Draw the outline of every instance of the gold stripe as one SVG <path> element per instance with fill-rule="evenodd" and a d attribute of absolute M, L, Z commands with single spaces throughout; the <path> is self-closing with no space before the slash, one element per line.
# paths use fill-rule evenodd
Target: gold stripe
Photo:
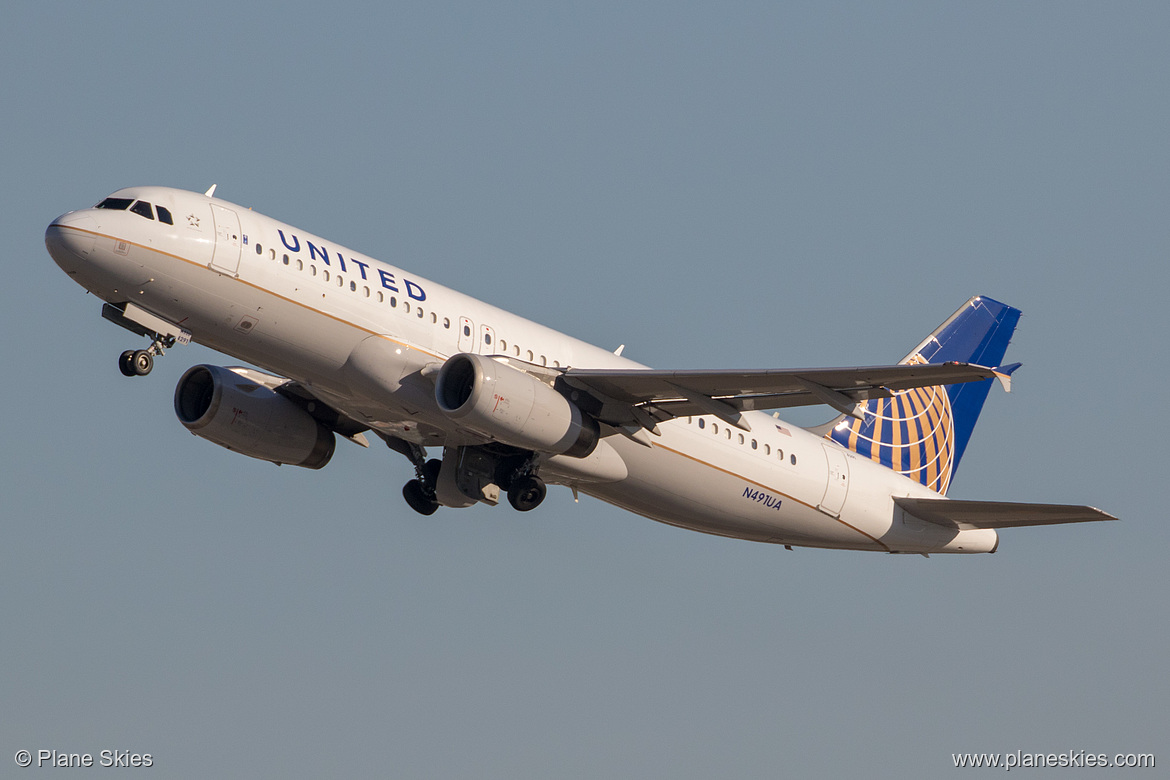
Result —
<path fill-rule="evenodd" d="M 902 449 L 902 422 L 906 416 L 906 412 L 903 407 L 902 398 L 895 396 L 891 401 L 891 406 L 896 412 L 895 419 L 891 421 L 891 445 L 892 449 L 891 456 L 891 467 L 896 471 L 900 471 L 902 467 L 903 454 Z"/>
<path fill-rule="evenodd" d="M 885 399 L 879 399 L 876 404 L 876 408 L 874 418 L 874 427 L 871 439 L 871 452 L 870 459 L 880 464 L 881 460 L 882 438 L 882 430 L 884 419 L 884 415 Z"/>
<path fill-rule="evenodd" d="M 913 422 L 913 426 L 916 432 L 914 445 L 910 447 L 910 460 L 909 469 L 916 479 L 921 469 L 922 453 L 922 435 L 921 413 L 926 404 L 920 387 L 910 392 L 910 398 L 914 401 L 915 414 Z"/>

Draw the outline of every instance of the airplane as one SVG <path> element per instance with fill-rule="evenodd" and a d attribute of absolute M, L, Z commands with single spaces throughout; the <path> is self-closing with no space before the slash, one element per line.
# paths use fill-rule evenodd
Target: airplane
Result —
<path fill-rule="evenodd" d="M 972 297 L 896 364 L 845 368 L 717 370 L 657 370 L 537 324 L 402 269 L 220 198 L 174 188 L 150 186 L 119 189 L 93 207 L 64 213 L 46 228 L 46 249 L 65 274 L 104 301 L 101 316 L 151 342 L 118 357 L 119 370 L 128 377 L 145 376 L 165 350 L 194 341 L 257 367 L 197 365 L 184 372 L 174 391 L 174 408 L 181 424 L 196 435 L 251 458 L 317 470 L 330 462 L 338 437 L 369 448 L 368 433 L 411 461 L 415 476 L 402 488 L 406 503 L 420 514 L 506 501 L 519 512 L 539 507 L 552 483 L 669 525 L 721 536 L 781 545 L 915 554 L 996 552 L 999 528 L 1117 519 L 1095 507 L 951 499 L 947 493 L 990 389 L 997 380 L 1008 391 L 1017 364 L 1001 365 L 1021 311 L 985 296 Z M 784 422 L 776 409 L 826 404 L 839 415 L 824 425 L 806 428 Z"/>

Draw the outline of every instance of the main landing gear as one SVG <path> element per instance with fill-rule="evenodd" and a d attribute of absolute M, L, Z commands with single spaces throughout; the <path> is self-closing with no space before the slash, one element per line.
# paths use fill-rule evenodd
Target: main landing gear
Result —
<path fill-rule="evenodd" d="M 416 464 L 416 478 L 409 481 L 403 486 L 403 496 L 409 506 L 417 512 L 425 516 L 433 514 L 440 506 L 436 498 L 436 489 L 439 472 L 442 464 L 439 459 L 430 459 Z"/>
<path fill-rule="evenodd" d="M 414 466 L 416 477 L 405 484 L 402 491 L 404 499 L 412 509 L 425 516 L 433 515 L 440 505 L 436 498 L 437 482 L 442 463 L 437 459 L 427 460 L 425 449 L 418 444 L 394 437 L 385 436 L 384 439 L 390 448 L 408 458 Z"/>
<path fill-rule="evenodd" d="M 145 350 L 128 350 L 123 352 L 118 359 L 118 367 L 122 374 L 128 377 L 148 375 L 152 371 L 154 363 L 154 357 L 163 355 L 166 349 L 174 346 L 176 339 L 172 336 L 162 336 L 156 334 L 153 343 Z"/>
<path fill-rule="evenodd" d="M 547 493 L 547 488 L 543 480 L 534 474 L 528 474 L 513 480 L 507 491 L 509 503 L 518 511 L 530 511 L 538 507 L 544 499 Z"/>
<path fill-rule="evenodd" d="M 531 511 L 541 504 L 547 493 L 547 488 L 544 482 L 536 473 L 534 460 L 528 458 L 503 460 L 496 472 L 496 482 L 502 489 L 506 490 L 509 502 L 516 511 Z"/>
<path fill-rule="evenodd" d="M 495 506 L 500 491 L 506 491 L 510 505 L 518 511 L 531 511 L 541 504 L 547 493 L 546 483 L 537 475 L 538 460 L 532 453 L 500 452 L 484 447 L 446 448 L 446 457 L 454 458 L 453 473 L 444 477 L 444 490 L 448 506 L 469 506 L 479 501 Z M 425 450 L 421 445 L 385 435 L 387 446 L 408 458 L 414 466 L 416 477 L 405 484 L 402 491 L 405 500 L 411 508 L 423 515 L 429 516 L 439 508 L 439 478 L 443 468 L 443 460 L 427 459 Z"/>

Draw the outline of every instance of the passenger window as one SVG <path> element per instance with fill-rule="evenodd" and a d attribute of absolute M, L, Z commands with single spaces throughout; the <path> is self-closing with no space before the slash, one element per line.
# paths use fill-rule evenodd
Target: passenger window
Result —
<path fill-rule="evenodd" d="M 417 309 L 417 317 L 421 320 L 424 316 L 424 310 L 420 307 L 418 308 Z"/>
<path fill-rule="evenodd" d="M 270 249 L 270 257 L 271 261 L 276 259 L 276 254 L 275 249 Z"/>
<path fill-rule="evenodd" d="M 758 444 L 756 439 L 752 439 L 751 444 L 751 448 L 754 450 L 758 449 Z"/>
<path fill-rule="evenodd" d="M 463 331 L 464 336 L 469 336 L 471 335 L 471 331 L 469 326 L 464 324 Z"/>
<path fill-rule="evenodd" d="M 335 278 L 337 278 L 337 283 L 339 287 L 344 287 L 344 281 L 343 276 L 339 275 Z"/>
<path fill-rule="evenodd" d="M 324 281 L 329 281 L 330 277 L 329 271 L 325 269 L 323 269 L 322 273 L 322 277 Z"/>
<path fill-rule="evenodd" d="M 156 208 L 158 215 L 158 220 L 163 223 L 170 225 L 173 225 L 173 221 L 172 216 L 168 209 L 162 206 L 157 206 Z"/>
<path fill-rule="evenodd" d="M 437 324 L 437 314 L 433 312 L 432 312 L 431 316 L 432 324 Z"/>
<path fill-rule="evenodd" d="M 491 335 L 489 333 L 485 333 L 484 336 L 484 341 L 485 345 L 490 345 L 492 341 Z"/>
<path fill-rule="evenodd" d="M 370 297 L 370 289 L 368 286 L 363 288 L 365 297 Z"/>
<path fill-rule="evenodd" d="M 517 344 L 513 346 L 514 355 L 518 357 L 520 354 L 520 348 Z"/>
<path fill-rule="evenodd" d="M 445 317 L 444 320 L 443 324 L 445 329 L 449 329 L 450 327 L 450 319 Z"/>
<path fill-rule="evenodd" d="M 377 301 L 380 303 L 384 301 L 384 296 L 382 292 L 378 290 L 377 295 Z"/>
<path fill-rule="evenodd" d="M 391 307 L 397 308 L 397 300 L 395 296 L 391 296 L 389 300 L 390 302 Z"/>
<path fill-rule="evenodd" d="M 765 455 L 770 455 L 771 453 L 770 445 L 768 444 L 764 444 Z"/>
<path fill-rule="evenodd" d="M 298 258 L 296 263 L 298 271 L 303 270 L 304 265 L 302 260 Z"/>
<path fill-rule="evenodd" d="M 411 306 L 409 302 L 410 301 L 404 301 L 404 311 L 408 314 L 411 310 Z"/>
<path fill-rule="evenodd" d="M 310 271 L 312 276 L 316 276 L 316 269 L 315 265 L 310 265 Z"/>
<path fill-rule="evenodd" d="M 782 461 L 784 460 L 784 452 L 781 448 L 777 450 L 778 459 Z"/>
<path fill-rule="evenodd" d="M 703 429 L 705 426 L 705 419 L 701 417 L 700 417 L 697 424 L 700 429 Z"/>
<path fill-rule="evenodd" d="M 94 207 L 100 209 L 119 210 L 127 210 L 133 201 L 131 199 L 115 198 L 111 197 L 105 199 Z"/>
<path fill-rule="evenodd" d="M 791 464 L 795 466 L 797 462 L 797 458 L 795 454 L 790 455 L 790 460 Z"/>
<path fill-rule="evenodd" d="M 554 359 L 553 364 L 554 367 L 560 367 L 560 365 L 559 361 Z"/>
<path fill-rule="evenodd" d="M 262 253 L 262 245 L 258 243 L 255 246 L 257 255 L 261 255 Z"/>
<path fill-rule="evenodd" d="M 738 443 L 742 446 L 745 442 L 745 438 L 743 434 L 742 433 L 738 435 Z"/>
<path fill-rule="evenodd" d="M 148 202 L 142 201 L 137 201 L 130 207 L 130 211 L 143 217 L 148 219 L 153 220 L 154 218 L 151 206 Z"/>
<path fill-rule="evenodd" d="M 728 429 L 725 429 L 726 434 L 726 438 L 731 441 L 732 436 L 730 428 L 726 428 Z"/>
<path fill-rule="evenodd" d="M 542 366 L 547 366 L 546 358 L 543 354 L 540 357 L 540 362 Z"/>
<path fill-rule="evenodd" d="M 534 356 L 532 351 L 528 349 L 527 354 L 527 358 L 530 363 L 534 360 Z"/>
<path fill-rule="evenodd" d="M 290 264 L 290 259 L 288 255 L 284 254 L 282 257 L 282 261 L 285 266 L 286 264 L 286 266 Z"/>

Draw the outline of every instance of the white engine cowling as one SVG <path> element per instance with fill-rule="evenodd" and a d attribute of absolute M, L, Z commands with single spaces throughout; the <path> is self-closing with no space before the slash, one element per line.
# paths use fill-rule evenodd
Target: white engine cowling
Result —
<path fill-rule="evenodd" d="M 334 452 L 335 440 L 333 432 L 314 419 L 310 414 L 285 397 L 226 368 L 208 365 L 197 365 L 187 370 L 177 384 L 174 399 L 175 411 L 181 423 L 193 433 L 231 450 L 262 460 L 317 469 L 327 464 Z"/>
<path fill-rule="evenodd" d="M 599 437 L 599 424 L 557 391 L 532 375 L 485 356 L 463 353 L 450 357 L 440 370 L 436 382 L 436 400 L 439 407 L 447 416 L 458 421 L 464 426 L 490 438 L 519 448 L 580 458 L 588 456 L 596 447 Z"/>

